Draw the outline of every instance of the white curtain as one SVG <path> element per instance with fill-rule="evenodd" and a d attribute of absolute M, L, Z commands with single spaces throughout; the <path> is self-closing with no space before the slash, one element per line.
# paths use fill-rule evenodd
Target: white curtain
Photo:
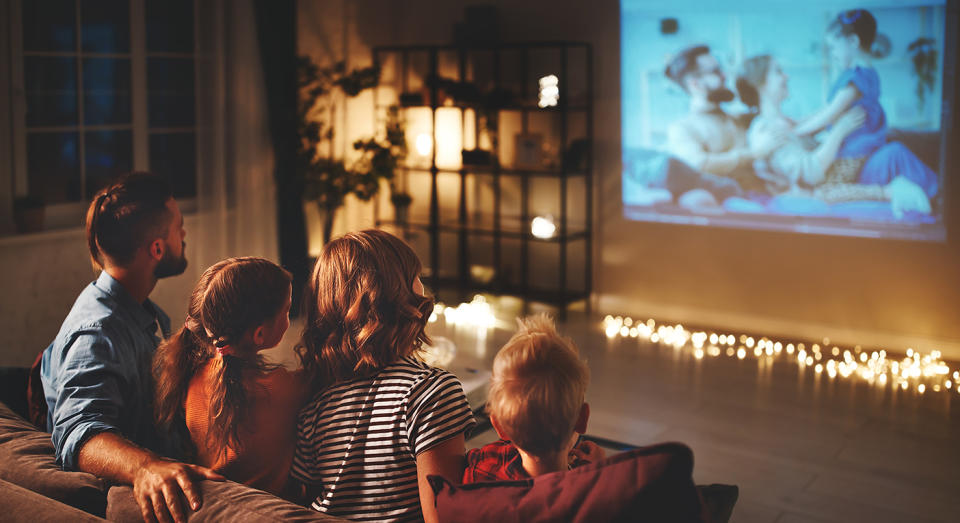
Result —
<path fill-rule="evenodd" d="M 232 256 L 259 256 L 278 261 L 276 205 L 276 190 L 273 178 L 274 162 L 268 123 L 266 98 L 252 0 L 213 0 L 199 2 L 198 27 L 200 60 L 197 78 L 198 106 L 198 186 L 197 209 L 198 226 L 187 234 L 193 234 L 196 267 L 205 268 L 219 260 Z"/>

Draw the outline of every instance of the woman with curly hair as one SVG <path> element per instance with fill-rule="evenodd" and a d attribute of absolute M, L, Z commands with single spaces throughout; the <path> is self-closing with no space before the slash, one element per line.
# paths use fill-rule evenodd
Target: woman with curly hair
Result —
<path fill-rule="evenodd" d="M 318 257 L 304 301 L 305 328 L 296 349 L 315 392 L 300 414 L 292 476 L 306 487 L 315 510 L 351 519 L 380 521 L 437 520 L 432 491 L 426 478 L 429 473 L 457 481 L 463 473 L 466 432 L 476 423 L 458 378 L 448 372 L 430 367 L 416 356 L 423 343 L 430 342 L 424 329 L 434 306 L 418 277 L 422 266 L 414 252 L 398 238 L 379 230 L 366 230 L 345 235 L 328 243 Z"/>

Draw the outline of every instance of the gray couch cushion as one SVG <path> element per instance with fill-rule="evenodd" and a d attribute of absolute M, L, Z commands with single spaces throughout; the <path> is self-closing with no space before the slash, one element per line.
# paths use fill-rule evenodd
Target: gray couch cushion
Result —
<path fill-rule="evenodd" d="M 0 520 L 30 521 L 32 523 L 55 522 L 95 522 L 104 520 L 9 482 L 0 480 Z"/>
<path fill-rule="evenodd" d="M 326 515 L 289 502 L 262 491 L 229 481 L 220 482 L 205 480 L 199 483 L 203 502 L 199 510 L 190 514 L 189 519 L 194 522 L 209 521 L 232 521 L 255 522 L 280 521 L 347 521 L 336 517 Z M 142 521 L 141 512 L 133 496 L 132 488 L 128 486 L 113 486 L 108 492 L 107 520 L 135 523 Z"/>
<path fill-rule="evenodd" d="M 4 480 L 52 499 L 98 516 L 105 516 L 106 502 L 106 486 L 101 480 L 90 474 L 79 472 L 65 472 L 56 464 L 50 434 L 38 431 L 33 425 L 12 411 L 4 404 L 0 402 L 0 464 L 0 480 Z"/>

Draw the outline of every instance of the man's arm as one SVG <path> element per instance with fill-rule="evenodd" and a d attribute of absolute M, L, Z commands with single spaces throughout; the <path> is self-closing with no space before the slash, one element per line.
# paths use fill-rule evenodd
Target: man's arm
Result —
<path fill-rule="evenodd" d="M 113 340 L 118 337 L 105 334 L 101 328 L 78 332 L 70 345 L 65 348 L 62 358 L 55 370 L 57 374 L 52 384 L 56 389 L 56 402 L 52 410 L 52 438 L 58 458 L 65 470 L 81 470 L 114 481 L 133 485 L 137 499 L 146 520 L 170 521 L 171 515 L 178 521 L 184 521 L 183 511 L 179 504 L 180 478 L 186 473 L 190 490 L 184 489 L 191 504 L 201 502 L 192 483 L 194 477 L 222 478 L 207 469 L 167 461 L 119 436 L 122 426 L 120 419 L 126 402 L 131 401 L 124 392 L 125 373 Z"/>
<path fill-rule="evenodd" d="M 678 123 L 671 126 L 668 132 L 668 142 L 670 152 L 693 167 L 704 172 L 724 176 L 731 174 L 739 167 L 752 165 L 752 161 L 764 158 L 784 143 L 787 137 L 786 133 L 779 131 L 762 136 L 749 146 L 736 148 L 723 152 L 709 152 L 699 138 L 682 123 Z"/>
<path fill-rule="evenodd" d="M 111 432 L 101 432 L 89 438 L 80 448 L 77 460 L 78 469 L 114 482 L 132 485 L 135 499 L 140 507 L 144 521 L 187 521 L 187 515 L 181 502 L 180 491 L 185 495 L 191 509 L 196 511 L 201 505 L 201 497 L 194 481 L 201 479 L 224 480 L 221 476 L 204 467 L 180 463 L 159 457 L 151 452 L 136 446 L 118 434 Z"/>

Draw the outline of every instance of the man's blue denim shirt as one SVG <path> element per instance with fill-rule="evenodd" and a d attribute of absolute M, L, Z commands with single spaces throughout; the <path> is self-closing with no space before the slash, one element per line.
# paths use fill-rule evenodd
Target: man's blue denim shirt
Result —
<path fill-rule="evenodd" d="M 169 317 L 149 299 L 143 304 L 137 302 L 119 282 L 103 271 L 97 280 L 86 287 L 79 295 L 53 343 L 44 351 L 41 367 L 41 376 L 48 409 L 47 425 L 51 433 L 58 463 L 66 470 L 76 470 L 79 450 L 88 438 L 102 432 L 116 432 L 138 445 L 164 455 L 166 448 L 154 425 L 152 407 L 153 390 L 151 374 L 152 357 L 161 339 L 157 332 L 158 325 L 164 339 L 170 335 Z"/>

